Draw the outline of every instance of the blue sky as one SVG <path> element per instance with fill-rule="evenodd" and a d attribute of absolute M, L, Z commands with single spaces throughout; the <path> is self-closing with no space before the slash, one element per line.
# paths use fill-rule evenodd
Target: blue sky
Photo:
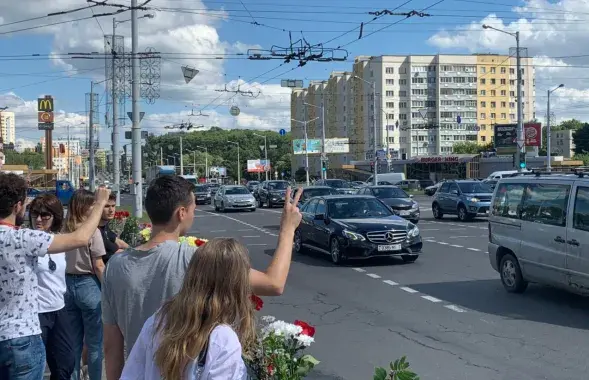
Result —
<path fill-rule="evenodd" d="M 583 16 L 573 14 L 589 7 L 583 0 L 564 0 L 558 3 L 541 0 L 502 3 L 480 0 L 445 0 L 427 10 L 431 17 L 415 17 L 402 21 L 403 17 L 386 15 L 364 26 L 365 39 L 357 40 L 359 32 L 355 31 L 328 43 L 327 47 L 346 46 L 349 61 L 325 63 L 313 62 L 287 73 L 296 63 L 287 64 L 252 81 L 261 74 L 280 65 L 281 60 L 252 61 L 233 54 L 247 52 L 248 47 L 268 49 L 272 46 L 289 46 L 289 30 L 294 41 L 304 37 L 311 45 L 326 41 L 373 19 L 367 12 L 396 8 L 407 0 L 386 1 L 316 0 L 285 1 L 253 0 L 204 1 L 196 0 L 152 0 L 149 6 L 155 8 L 140 14 L 153 13 L 156 18 L 140 20 L 140 51 L 150 46 L 163 53 L 161 97 L 153 104 L 142 103 L 141 107 L 147 114 L 144 125 L 150 132 L 161 133 L 163 125 L 185 121 L 227 127 L 278 129 L 288 125 L 289 98 L 288 91 L 279 87 L 279 81 L 286 78 L 310 80 L 327 78 L 332 70 L 351 70 L 353 58 L 358 55 L 507 52 L 513 43 L 509 36 L 482 31 L 480 24 L 485 21 L 509 30 L 522 30 L 522 41 L 534 56 L 560 57 L 582 49 L 575 41 L 583 41 Z M 112 16 L 13 33 L 12 30 L 92 15 L 90 9 L 63 16 L 10 25 L 3 24 L 45 15 L 49 12 L 86 6 L 84 0 L 56 0 L 50 3 L 40 0 L 28 0 L 22 4 L 0 5 L 0 56 L 0 107 L 7 102 L 17 113 L 17 138 L 33 139 L 41 134 L 35 131 L 34 109 L 14 99 L 9 92 L 28 102 L 43 94 L 52 94 L 56 100 L 56 107 L 67 112 L 58 124 L 78 124 L 83 121 L 85 93 L 89 92 L 91 80 L 104 80 L 104 60 L 49 59 L 47 55 L 80 52 L 103 51 L 102 35 L 112 33 Z M 579 70 L 562 66 L 583 65 L 583 58 L 545 59 L 537 75 L 540 82 L 546 78 L 548 86 L 562 74 L 571 79 L 566 97 L 581 97 L 586 95 L 585 81 L 579 81 Z M 215 92 L 227 83 L 233 89 L 238 79 L 243 81 L 241 89 L 262 93 L 257 100 Z M 437 0 L 411 0 L 395 12 L 419 11 L 436 4 Z M 180 66 L 184 64 L 200 69 L 200 74 L 188 85 L 183 83 Z M 204 106 L 209 118 L 188 118 L 192 102 L 196 112 Z M 234 104 L 242 107 L 242 115 L 235 121 L 228 114 L 228 108 Z M 130 44 L 128 23 L 122 23 L 116 31 L 125 36 L 127 48 Z M 107 146 L 108 131 L 103 128 L 100 139 Z M 100 7 L 92 11 L 96 14 L 116 9 Z M 116 17 L 121 20 L 131 17 L 128 11 Z M 386 30 L 367 36 L 373 31 L 388 26 Z M 100 84 L 96 92 L 102 95 L 105 90 Z M 226 59 L 212 59 L 211 52 Z M 118 0 L 118 4 L 130 4 L 130 0 Z M 573 112 L 584 113 L 575 106 Z M 516 9 L 518 5 L 528 9 Z"/>

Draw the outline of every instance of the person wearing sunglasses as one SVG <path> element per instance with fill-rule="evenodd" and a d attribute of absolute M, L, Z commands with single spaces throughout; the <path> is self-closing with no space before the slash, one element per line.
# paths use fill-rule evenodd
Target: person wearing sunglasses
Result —
<path fill-rule="evenodd" d="M 70 332 L 72 324 L 70 314 L 66 311 L 64 297 L 66 290 L 66 262 L 65 253 L 46 255 L 38 258 L 38 263 L 36 271 L 38 282 L 39 317 L 42 333 L 42 338 L 45 345 L 47 363 L 51 372 L 50 380 L 69 380 L 74 370 L 75 364 L 75 356 L 73 350 L 73 337 Z M 29 220 L 31 228 L 49 233 L 57 233 L 61 231 L 64 214 L 63 206 L 57 197 L 52 194 L 44 194 L 37 197 L 30 203 L 29 212 Z"/>

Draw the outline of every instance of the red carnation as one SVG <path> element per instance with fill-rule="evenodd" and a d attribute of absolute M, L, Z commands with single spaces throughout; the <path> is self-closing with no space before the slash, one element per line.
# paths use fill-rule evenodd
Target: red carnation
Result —
<path fill-rule="evenodd" d="M 197 238 L 196 240 L 195 238 L 195 244 L 198 248 L 199 247 L 205 244 L 207 242 L 203 240 Z"/>
<path fill-rule="evenodd" d="M 256 310 L 258 311 L 262 309 L 264 304 L 263 300 L 259 297 L 253 294 L 250 297 L 250 298 L 254 305 Z"/>
<path fill-rule="evenodd" d="M 269 364 L 267 367 L 267 371 L 270 376 L 273 376 L 274 374 L 274 368 L 272 364 Z"/>
<path fill-rule="evenodd" d="M 315 327 L 314 327 L 303 321 L 297 320 L 294 323 L 294 325 L 299 326 L 303 329 L 302 330 L 301 334 L 306 336 L 313 337 L 315 334 Z"/>
<path fill-rule="evenodd" d="M 127 211 L 124 211 L 124 217 L 129 217 L 130 215 L 131 214 Z"/>

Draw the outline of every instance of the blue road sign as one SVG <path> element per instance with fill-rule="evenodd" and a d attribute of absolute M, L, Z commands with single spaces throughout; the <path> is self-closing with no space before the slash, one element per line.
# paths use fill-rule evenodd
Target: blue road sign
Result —
<path fill-rule="evenodd" d="M 284 129 L 280 129 L 279 134 L 282 136 L 286 135 L 286 130 Z"/>
<path fill-rule="evenodd" d="M 457 123 L 460 124 L 461 124 L 461 117 L 459 114 L 457 117 Z"/>

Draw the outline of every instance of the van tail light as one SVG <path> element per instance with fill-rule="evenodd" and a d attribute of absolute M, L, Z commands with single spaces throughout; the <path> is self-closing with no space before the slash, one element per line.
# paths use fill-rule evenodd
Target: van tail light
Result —
<path fill-rule="evenodd" d="M 488 234 L 489 242 L 491 242 L 491 225 L 489 221 L 488 223 Z"/>

